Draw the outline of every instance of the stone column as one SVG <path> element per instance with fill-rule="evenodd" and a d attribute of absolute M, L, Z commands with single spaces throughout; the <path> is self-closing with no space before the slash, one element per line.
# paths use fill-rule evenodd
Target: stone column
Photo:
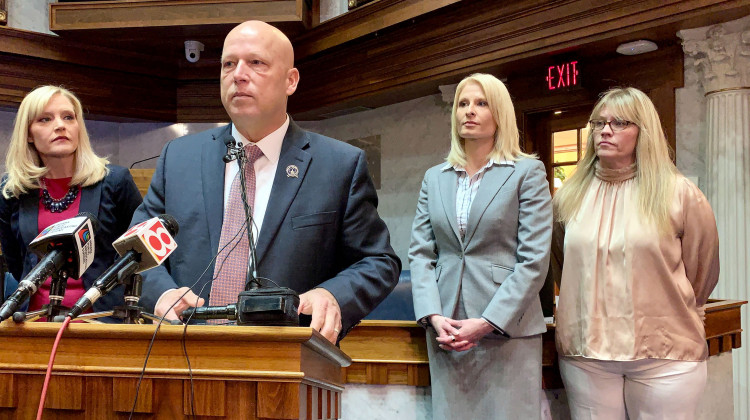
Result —
<path fill-rule="evenodd" d="M 705 192 L 711 204 L 716 217 L 720 240 L 720 255 L 721 273 L 719 282 L 711 297 L 726 299 L 748 300 L 750 279 L 750 254 L 748 250 L 750 235 L 750 16 L 738 20 L 708 27 L 679 31 L 678 35 L 683 41 L 683 48 L 686 55 L 686 69 L 689 65 L 699 76 L 705 96 L 705 111 L 706 173 Z M 734 365 L 734 408 L 735 419 L 750 419 L 750 401 L 748 361 L 750 346 L 744 333 L 742 348 L 733 351 Z M 742 327 L 744 331 L 749 331 L 747 304 L 742 312 Z"/>

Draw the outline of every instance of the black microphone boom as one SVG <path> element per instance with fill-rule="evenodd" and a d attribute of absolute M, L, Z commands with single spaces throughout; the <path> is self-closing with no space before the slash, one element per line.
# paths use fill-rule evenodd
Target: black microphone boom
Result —
<path fill-rule="evenodd" d="M 237 317 L 237 309 L 236 304 L 231 304 L 224 306 L 192 307 L 183 311 L 181 315 L 183 320 L 192 319 L 200 319 L 204 320 L 213 319 L 220 319 L 235 320 Z"/>
<path fill-rule="evenodd" d="M 140 254 L 131 250 L 120 258 L 98 278 L 94 284 L 74 305 L 70 310 L 68 315 L 73 319 L 77 317 L 90 307 L 102 296 L 107 294 L 126 278 L 136 272 L 139 266 Z"/>
<path fill-rule="evenodd" d="M 0 321 L 7 319 L 24 303 L 35 293 L 40 286 L 64 264 L 66 257 L 66 253 L 60 250 L 52 250 L 39 262 L 19 284 L 17 289 L 5 302 L 0 309 Z"/>

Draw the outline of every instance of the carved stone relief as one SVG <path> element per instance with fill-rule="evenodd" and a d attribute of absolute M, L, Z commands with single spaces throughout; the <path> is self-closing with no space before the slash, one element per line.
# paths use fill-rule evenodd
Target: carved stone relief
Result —
<path fill-rule="evenodd" d="M 692 66 L 701 77 L 701 81 L 706 93 L 727 89 L 750 87 L 750 16 L 739 20 L 709 27 L 679 31 L 678 35 L 682 40 L 683 49 L 688 58 L 685 65 Z"/>

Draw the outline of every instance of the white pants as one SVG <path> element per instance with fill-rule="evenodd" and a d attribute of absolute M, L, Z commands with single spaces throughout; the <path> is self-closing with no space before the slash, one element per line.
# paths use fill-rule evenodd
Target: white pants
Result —
<path fill-rule="evenodd" d="M 648 359 L 633 361 L 605 361 L 575 357 L 560 357 L 560 370 L 567 394 L 572 420 L 692 420 L 705 387 L 707 378 L 707 361 L 680 361 L 657 359 Z"/>

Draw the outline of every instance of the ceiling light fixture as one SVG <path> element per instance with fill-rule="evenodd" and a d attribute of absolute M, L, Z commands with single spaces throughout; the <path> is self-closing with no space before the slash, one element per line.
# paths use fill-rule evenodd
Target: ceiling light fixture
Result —
<path fill-rule="evenodd" d="M 654 51 L 658 49 L 658 45 L 653 42 L 648 40 L 639 40 L 620 44 L 617 48 L 615 52 L 625 55 L 636 55 Z"/>

